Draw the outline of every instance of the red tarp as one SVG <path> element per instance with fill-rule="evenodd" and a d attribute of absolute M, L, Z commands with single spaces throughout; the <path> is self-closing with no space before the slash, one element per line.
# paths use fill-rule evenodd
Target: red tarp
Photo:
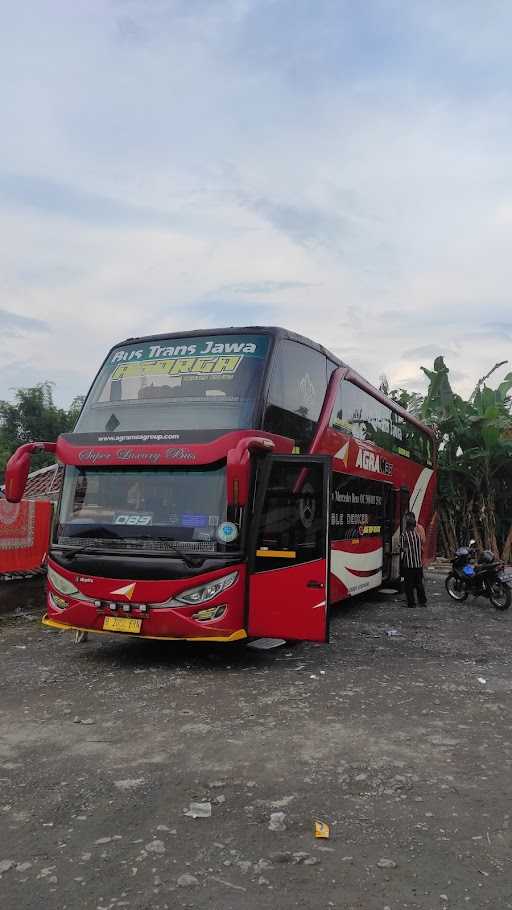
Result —
<path fill-rule="evenodd" d="M 18 504 L 10 503 L 5 499 L 0 499 L 0 573 L 21 572 L 37 569 L 42 565 L 48 549 L 51 525 L 52 511 L 52 502 L 46 501 L 24 500 Z"/>

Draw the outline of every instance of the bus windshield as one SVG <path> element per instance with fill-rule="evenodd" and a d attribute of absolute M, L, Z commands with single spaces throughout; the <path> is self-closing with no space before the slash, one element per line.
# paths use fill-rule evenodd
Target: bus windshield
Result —
<path fill-rule="evenodd" d="M 201 337 L 172 338 L 126 345 L 112 351 L 94 383 L 76 427 L 75 432 L 117 433 L 126 431 L 240 429 L 251 428 L 270 339 L 265 335 L 205 335 Z"/>
<path fill-rule="evenodd" d="M 172 551 L 173 547 L 189 552 L 224 553 L 240 549 L 239 526 L 234 522 L 226 522 L 227 514 L 225 465 L 199 468 L 88 468 L 66 467 L 59 514 L 55 529 L 54 544 L 62 546 L 86 546 L 115 549 Z"/>

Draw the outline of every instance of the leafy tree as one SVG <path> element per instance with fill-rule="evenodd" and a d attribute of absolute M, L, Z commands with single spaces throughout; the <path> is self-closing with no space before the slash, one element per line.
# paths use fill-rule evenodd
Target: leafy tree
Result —
<path fill-rule="evenodd" d="M 448 378 L 449 369 L 445 365 L 443 356 L 435 358 L 433 372 L 423 367 L 421 368 L 429 380 L 429 387 L 425 398 L 422 405 L 422 414 L 425 416 L 434 415 L 441 418 L 446 417 L 451 414 L 453 410 L 454 397 Z"/>
<path fill-rule="evenodd" d="M 0 472 L 4 470 L 7 460 L 19 445 L 33 441 L 55 441 L 60 433 L 72 431 L 83 399 L 77 397 L 67 411 L 56 406 L 53 399 L 53 383 L 48 381 L 29 388 L 21 388 L 16 390 L 14 403 L 0 400 Z M 46 452 L 33 456 L 31 468 L 36 469 L 53 463 L 53 457 Z"/>
<path fill-rule="evenodd" d="M 512 416 L 510 410 L 510 391 L 512 387 L 512 373 L 508 373 L 495 390 L 485 383 L 495 370 L 504 364 L 496 364 L 477 384 L 470 398 L 466 400 L 452 391 L 449 379 L 449 370 L 441 356 L 435 359 L 433 371 L 421 367 L 429 380 L 429 388 L 421 407 L 421 417 L 435 429 L 438 445 L 440 528 L 442 550 L 448 555 L 464 538 L 474 537 L 479 545 L 501 554 L 504 559 L 510 559 L 512 544 L 511 492 L 512 488 Z"/>
<path fill-rule="evenodd" d="M 439 551 L 449 556 L 458 544 L 473 537 L 480 547 L 492 549 L 508 562 L 512 556 L 512 372 L 495 388 L 491 388 L 487 381 L 495 371 L 504 366 L 506 362 L 497 363 L 478 382 L 467 400 L 453 392 L 444 358 L 440 356 L 435 359 L 432 369 L 421 367 L 429 382 L 425 397 L 401 388 L 391 389 L 385 376 L 381 377 L 380 389 L 407 410 L 419 417 L 434 429 L 438 450 Z"/>
<path fill-rule="evenodd" d="M 391 390 L 388 379 L 384 374 L 380 378 L 379 388 L 385 395 L 415 416 L 420 416 L 420 413 L 424 398 L 421 394 L 414 392 L 410 392 L 401 387 Z"/>
<path fill-rule="evenodd" d="M 85 401 L 86 395 L 78 395 L 73 399 L 69 408 L 68 415 L 70 420 L 73 428 L 77 421 Z"/>

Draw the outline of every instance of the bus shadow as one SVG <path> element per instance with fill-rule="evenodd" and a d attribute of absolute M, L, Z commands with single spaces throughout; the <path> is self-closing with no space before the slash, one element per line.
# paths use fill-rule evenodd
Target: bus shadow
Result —
<path fill-rule="evenodd" d="M 98 667 L 123 669 L 135 672 L 164 669 L 178 671 L 216 672 L 257 669 L 264 665 L 268 667 L 273 665 L 277 657 L 291 659 L 297 656 L 296 650 L 308 646 L 303 642 L 288 642 L 271 650 L 255 650 L 245 642 L 228 644 L 200 642 L 130 640 L 101 642 L 100 647 L 90 638 L 88 643 L 79 647 L 84 647 L 83 657 Z"/>
<path fill-rule="evenodd" d="M 335 606 L 331 609 L 331 623 L 348 618 L 353 619 L 359 616 L 366 618 L 373 613 L 376 613 L 384 607 L 397 606 L 396 600 L 401 601 L 402 597 L 398 592 L 393 595 L 382 595 L 375 591 L 365 592 L 351 597 Z"/>
<path fill-rule="evenodd" d="M 245 641 L 228 644 L 184 641 L 162 641 L 131 638 L 103 638 L 99 642 L 97 637 L 91 635 L 87 643 L 76 647 L 83 650 L 80 655 L 98 666 L 136 671 L 165 669 L 180 670 L 194 670 L 202 672 L 248 670 L 274 666 L 278 668 L 286 661 L 318 661 L 322 654 L 330 651 L 343 641 L 343 629 L 348 620 L 351 624 L 351 638 L 354 632 L 352 623 L 360 619 L 366 623 L 378 611 L 381 604 L 373 597 L 362 594 L 332 608 L 330 618 L 330 643 L 320 643 L 301 641 L 288 641 L 273 648 L 260 650 Z"/>

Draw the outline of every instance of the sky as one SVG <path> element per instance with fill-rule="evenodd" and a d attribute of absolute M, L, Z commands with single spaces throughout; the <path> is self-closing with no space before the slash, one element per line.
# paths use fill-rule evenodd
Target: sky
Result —
<path fill-rule="evenodd" d="M 423 390 L 422 366 L 444 353 L 454 389 L 466 394 L 496 361 L 512 359 L 512 151 L 512 4 L 506 0 L 210 0 L 23 0 L 3 6 L 0 64 L 0 398 L 12 399 L 13 389 L 51 379 L 61 406 L 87 390 L 109 346 L 130 336 L 232 325 L 281 325 L 319 341 L 375 384 L 384 373 L 392 385 Z"/>

